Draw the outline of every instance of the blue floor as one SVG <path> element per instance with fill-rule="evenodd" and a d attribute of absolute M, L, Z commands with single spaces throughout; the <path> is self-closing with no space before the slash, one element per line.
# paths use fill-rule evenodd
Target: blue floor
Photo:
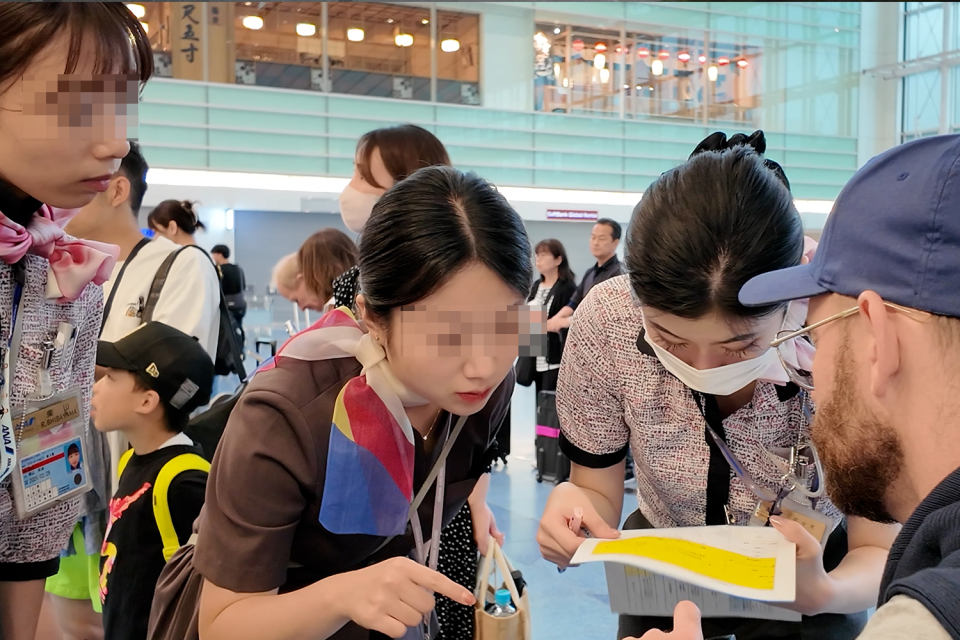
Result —
<path fill-rule="evenodd" d="M 536 540 L 539 520 L 553 485 L 536 483 L 534 467 L 534 434 L 535 400 L 533 388 L 518 387 L 514 395 L 512 413 L 511 453 L 506 466 L 498 466 L 493 470 L 488 501 L 506 538 L 505 550 L 512 563 L 522 572 L 530 590 L 534 640 L 555 640 L 559 638 L 581 638 L 585 640 L 611 640 L 616 638 L 617 623 L 615 615 L 610 612 L 605 578 L 602 565 L 596 564 L 571 569 L 560 575 L 555 566 L 541 558 Z M 624 517 L 636 509 L 636 498 L 627 494 L 624 506 Z"/>

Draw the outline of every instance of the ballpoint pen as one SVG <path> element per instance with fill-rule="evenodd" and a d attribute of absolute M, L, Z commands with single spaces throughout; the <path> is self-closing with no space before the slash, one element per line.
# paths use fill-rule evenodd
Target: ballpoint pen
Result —
<path fill-rule="evenodd" d="M 583 511 L 579 506 L 574 509 L 574 515 L 572 519 L 568 521 L 568 526 L 570 530 L 578 535 L 582 533 L 588 538 L 591 537 L 589 530 L 582 525 Z M 558 573 L 562 573 L 567 569 L 558 567 Z"/>

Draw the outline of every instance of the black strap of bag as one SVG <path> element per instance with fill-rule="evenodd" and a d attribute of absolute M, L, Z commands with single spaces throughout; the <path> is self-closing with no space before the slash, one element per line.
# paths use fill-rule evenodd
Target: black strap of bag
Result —
<path fill-rule="evenodd" d="M 143 323 L 150 322 L 173 264 L 177 257 L 184 251 L 191 248 L 201 251 L 204 255 L 216 269 L 216 265 L 206 251 L 197 245 L 187 245 L 172 253 L 167 257 L 158 269 L 151 287 L 143 312 L 142 319 Z M 242 382 L 247 377 L 243 362 L 243 356 L 232 328 L 232 322 L 228 322 L 227 337 L 230 353 L 236 372 Z M 231 319 L 227 303 L 218 279 L 220 324 L 220 332 L 224 330 L 222 319 Z"/>
<path fill-rule="evenodd" d="M 151 240 L 145 237 L 143 237 L 132 250 L 121 268 L 114 282 L 113 287 L 104 307 L 102 320 L 100 330 L 101 335 L 107 321 L 113 305 L 115 297 L 119 288 L 124 274 L 127 268 L 137 255 Z"/>

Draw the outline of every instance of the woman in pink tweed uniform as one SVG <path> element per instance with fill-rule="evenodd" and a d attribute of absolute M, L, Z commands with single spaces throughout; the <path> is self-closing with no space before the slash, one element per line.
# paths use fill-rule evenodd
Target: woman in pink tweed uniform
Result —
<path fill-rule="evenodd" d="M 15 411 L 35 389 L 42 353 L 38 347 L 63 322 L 75 325 L 78 334 L 72 362 L 57 363 L 49 370 L 54 393 L 73 388 L 81 389 L 84 415 L 88 412 L 103 301 L 100 285 L 109 277 L 117 254 L 116 246 L 73 240 L 61 230 L 73 213 L 103 191 L 128 149 L 126 112 L 137 99 L 137 82 L 146 81 L 153 69 L 148 39 L 136 19 L 121 3 L 4 3 L 0 5 L 0 355 L 5 359 L 10 341 L 16 282 L 23 282 L 17 324 L 22 326 L 22 339 L 0 394 L 9 393 L 9 406 Z M 76 523 L 79 499 L 62 502 L 30 518 L 19 520 L 13 501 L 11 471 L 19 437 L 16 421 L 4 420 L 0 442 L 0 636 L 7 640 L 33 640 L 47 578 L 57 572 L 59 555 Z"/>

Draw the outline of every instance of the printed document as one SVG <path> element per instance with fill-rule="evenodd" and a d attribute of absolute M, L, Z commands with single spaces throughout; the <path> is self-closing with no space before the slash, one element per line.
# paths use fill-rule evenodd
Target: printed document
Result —
<path fill-rule="evenodd" d="M 605 561 L 611 608 L 615 613 L 658 616 L 671 616 L 675 605 L 682 600 L 690 600 L 699 606 L 705 617 L 743 617 L 791 621 L 800 619 L 800 614 L 764 603 L 791 602 L 795 601 L 796 548 L 774 529 L 762 527 L 718 526 L 624 531 L 618 540 L 587 539 L 572 559 L 573 564 Z"/>

